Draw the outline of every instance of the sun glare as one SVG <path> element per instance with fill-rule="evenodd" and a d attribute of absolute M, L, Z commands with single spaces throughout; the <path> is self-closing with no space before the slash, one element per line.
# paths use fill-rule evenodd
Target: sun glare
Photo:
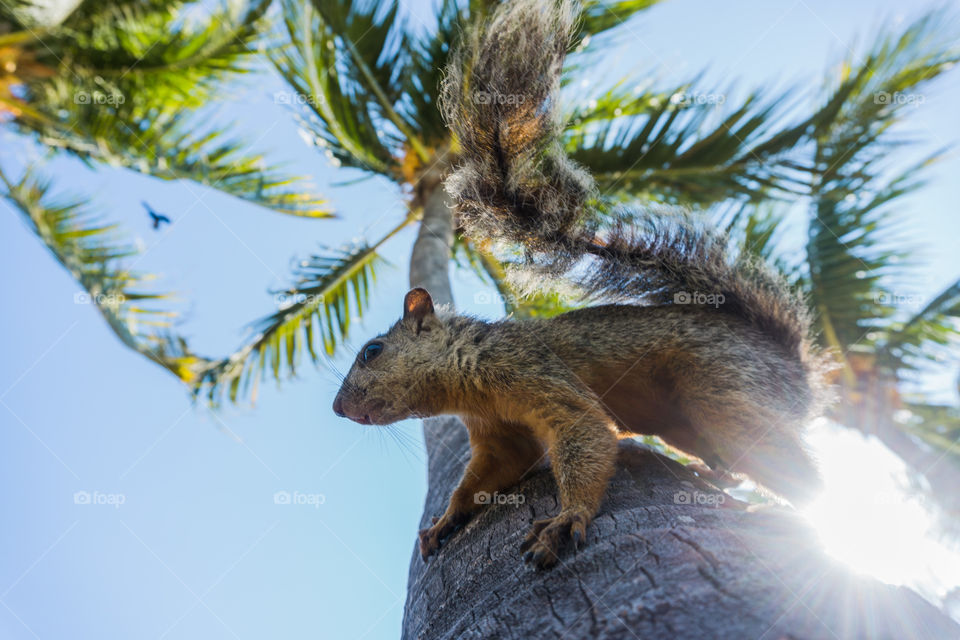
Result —
<path fill-rule="evenodd" d="M 805 513 L 818 532 L 828 554 L 857 571 L 893 585 L 905 585 L 913 588 L 929 599 L 939 602 L 949 591 L 960 586 L 960 552 L 939 541 L 934 517 L 925 504 L 922 495 L 908 489 L 907 472 L 902 461 L 876 440 L 823 421 L 815 425 L 808 441 L 820 461 L 827 490 Z"/>

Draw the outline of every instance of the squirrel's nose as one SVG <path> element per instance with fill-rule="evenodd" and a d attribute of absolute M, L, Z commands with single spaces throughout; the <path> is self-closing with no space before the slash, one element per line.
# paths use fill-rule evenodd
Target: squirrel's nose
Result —
<path fill-rule="evenodd" d="M 345 417 L 345 414 L 343 410 L 343 405 L 341 397 L 337 395 L 333 403 L 333 410 L 336 415 L 340 417 Z"/>

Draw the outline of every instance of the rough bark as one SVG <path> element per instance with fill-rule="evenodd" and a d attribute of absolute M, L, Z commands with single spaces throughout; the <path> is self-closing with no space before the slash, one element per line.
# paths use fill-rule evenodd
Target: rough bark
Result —
<path fill-rule="evenodd" d="M 853 575 L 821 554 L 814 534 L 788 509 L 772 508 L 752 512 L 712 488 L 683 466 L 628 440 L 621 443 L 617 470 L 600 513 L 588 531 L 587 545 L 577 553 L 568 552 L 554 570 L 536 571 L 522 563 L 519 546 L 532 521 L 556 514 L 559 506 L 551 473 L 543 468 L 511 491 L 523 497 L 523 503 L 488 506 L 425 564 L 413 548 L 403 626 L 403 638 L 767 638 L 771 639 L 838 638 L 960 638 L 960 627 L 912 592 Z M 424 420 L 429 485 L 421 527 L 442 512 L 470 454 L 466 430 L 456 417 Z M 452 302 L 447 274 L 452 227 L 445 195 L 438 189 L 427 199 L 423 226 L 413 251 L 410 285 L 425 286 L 439 302 Z M 696 503 L 698 495 L 710 501 L 725 500 L 719 507 Z"/>
<path fill-rule="evenodd" d="M 450 262 L 450 250 L 453 240 L 453 217 L 451 212 L 449 195 L 439 186 L 432 190 L 425 199 L 421 224 L 412 252 L 409 278 L 411 287 L 423 287 L 429 291 L 436 304 L 452 304 L 453 302 L 448 271 Z"/>

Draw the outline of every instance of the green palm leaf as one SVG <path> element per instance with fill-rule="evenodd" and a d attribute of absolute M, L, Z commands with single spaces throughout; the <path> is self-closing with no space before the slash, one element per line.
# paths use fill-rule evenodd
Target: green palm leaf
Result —
<path fill-rule="evenodd" d="M 878 354 L 885 366 L 895 369 L 912 368 L 926 361 L 938 361 L 942 359 L 944 347 L 955 346 L 960 335 L 960 279 L 945 289 L 921 310 L 904 322 L 895 324 L 889 327 L 887 338 L 879 347 Z"/>
<path fill-rule="evenodd" d="M 70 153 L 85 160 L 125 167 L 164 179 L 189 179 L 283 213 L 314 217 L 329 216 L 325 203 L 297 178 L 266 168 L 262 156 L 244 151 L 250 145 L 227 137 L 223 130 L 211 131 L 199 123 L 207 115 L 196 111 L 212 102 L 223 78 L 250 70 L 268 2 L 261 1 L 211 10 L 193 3 L 145 4 L 85 3 L 59 26 L 45 30 L 42 43 L 30 29 L 21 45 L 40 71 L 18 78 L 24 96 L 15 125 L 24 133 L 34 135 L 43 145 Z"/>
<path fill-rule="evenodd" d="M 189 384 L 209 365 L 209 361 L 191 352 L 185 340 L 172 332 L 177 313 L 166 308 L 163 303 L 169 300 L 169 294 L 152 291 L 146 284 L 155 276 L 129 269 L 125 260 L 138 254 L 138 250 L 125 242 L 119 236 L 116 225 L 105 223 L 91 210 L 90 203 L 81 200 L 57 198 L 51 195 L 48 184 L 27 172 L 19 182 L 13 183 L 0 171 L 0 182 L 7 188 L 3 195 L 21 213 L 28 224 L 55 257 L 71 274 L 87 293 L 75 296 L 75 301 L 93 304 L 106 321 L 109 327 L 126 346 L 170 371 Z"/>
<path fill-rule="evenodd" d="M 210 91 L 226 76 L 248 71 L 251 67 L 264 16 L 270 4 L 269 0 L 255 0 L 232 5 L 224 4 L 211 8 L 202 4 L 177 2 L 146 6 L 134 2 L 121 7 L 112 3 L 99 3 L 102 8 L 90 14 L 76 13 L 70 15 L 55 35 L 53 42 L 45 40 L 61 59 L 70 61 L 70 70 L 76 75 L 101 77 L 127 95 L 149 94 L 154 103 L 196 108 L 210 98 Z"/>
<path fill-rule="evenodd" d="M 211 403 L 218 404 L 225 390 L 231 402 L 236 402 L 242 393 L 255 401 L 259 384 L 267 374 L 277 381 L 295 375 L 305 354 L 314 365 L 320 361 L 320 353 L 332 354 L 337 346 L 348 336 L 352 316 L 361 316 L 367 307 L 376 270 L 381 261 L 377 251 L 382 244 L 414 220 L 411 215 L 373 245 L 360 245 L 344 250 L 326 250 L 300 262 L 295 271 L 295 283 L 285 291 L 276 292 L 280 307 L 277 311 L 253 323 L 251 339 L 231 355 L 213 363 L 197 381 L 195 392 L 205 391 Z"/>
<path fill-rule="evenodd" d="M 341 61 L 347 71 L 346 75 L 367 93 L 368 107 L 385 125 L 396 129 L 402 142 L 416 153 L 421 162 L 429 162 L 430 154 L 409 122 L 397 109 L 403 88 L 399 72 L 405 64 L 404 54 L 407 50 L 403 43 L 405 35 L 397 19 L 398 4 L 395 0 L 379 3 L 350 0 L 313 0 L 314 6 L 346 52 Z"/>
<path fill-rule="evenodd" d="M 689 83 L 669 92 L 644 91 L 638 95 L 618 88 L 574 110 L 574 128 L 567 134 L 566 145 L 571 156 L 592 171 L 604 196 L 611 199 L 649 199 L 673 204 L 708 205 L 734 198 L 759 201 L 768 197 L 772 191 L 800 192 L 803 176 L 792 163 L 782 159 L 800 140 L 805 124 L 777 130 L 774 123 L 782 119 L 784 97 L 774 98 L 761 104 L 757 95 L 749 96 L 737 106 L 728 109 L 723 92 L 698 92 Z"/>
<path fill-rule="evenodd" d="M 395 156 L 403 142 L 400 135 L 386 128 L 381 110 L 368 108 L 377 102 L 377 97 L 369 92 L 370 80 L 358 77 L 357 63 L 344 67 L 342 51 L 338 51 L 337 41 L 340 35 L 318 10 L 307 1 L 284 0 L 282 7 L 289 44 L 270 52 L 270 58 L 275 68 L 295 93 L 297 103 L 304 103 L 305 113 L 302 117 L 302 127 L 314 144 L 326 150 L 329 156 L 341 164 L 391 176 L 399 166 Z M 384 43 L 387 36 L 380 29 L 375 35 Z M 379 87 L 385 93 L 393 90 L 388 85 Z M 354 32 L 348 28 L 346 35 Z"/>
<path fill-rule="evenodd" d="M 856 343 L 869 347 L 883 342 L 898 307 L 892 302 L 899 294 L 894 274 L 903 270 L 906 254 L 902 237 L 897 234 L 891 202 L 921 186 L 920 172 L 936 158 L 935 154 L 905 169 L 892 168 L 887 160 L 903 142 L 887 134 L 923 85 L 960 60 L 957 50 L 945 49 L 934 37 L 936 16 L 928 16 L 909 26 L 899 37 L 885 36 L 859 66 L 846 65 L 835 92 L 845 95 L 835 118 L 819 123 L 813 132 L 815 179 L 812 185 L 813 205 L 807 250 L 810 266 L 810 293 L 825 337 L 832 345 L 843 350 Z"/>
<path fill-rule="evenodd" d="M 582 33 L 586 35 L 593 35 L 616 27 L 625 22 L 636 13 L 647 9 L 658 3 L 661 0 L 587 0 L 582 3 Z"/>
<path fill-rule="evenodd" d="M 469 239 L 458 234 L 454 239 L 453 258 L 457 265 L 468 267 L 484 282 L 493 286 L 497 293 L 498 302 L 502 303 L 506 315 L 520 318 L 539 317 L 548 318 L 578 307 L 558 291 L 545 288 L 524 296 L 508 281 L 507 272 L 510 262 L 500 258 L 489 251 L 479 247 Z M 478 293 L 476 298 L 493 301 L 487 298 L 486 294 Z"/>
<path fill-rule="evenodd" d="M 449 135 L 437 105 L 441 80 L 450 60 L 451 53 L 456 49 L 462 33 L 470 26 L 469 12 L 462 10 L 458 0 L 443 0 L 439 7 L 436 27 L 431 32 L 408 35 L 403 42 L 405 49 L 405 70 L 401 77 L 406 104 L 400 105 L 403 112 L 427 145 L 438 146 L 448 139 Z"/>
<path fill-rule="evenodd" d="M 960 408 L 941 404 L 923 403 L 914 402 L 906 405 L 907 414 L 898 422 L 906 431 L 923 440 L 937 449 L 951 455 L 955 462 L 960 462 L 960 419 Z"/>
<path fill-rule="evenodd" d="M 796 253 L 784 250 L 784 222 L 787 216 L 784 208 L 773 203 L 735 204 L 718 216 L 718 226 L 724 227 L 727 233 L 738 248 L 738 254 L 753 256 L 776 268 L 788 281 L 797 286 L 802 286 L 803 263 Z"/>
<path fill-rule="evenodd" d="M 64 150 L 89 162 L 94 161 L 127 168 L 165 180 L 187 179 L 277 212 L 297 216 L 319 218 L 332 216 L 328 203 L 316 194 L 305 179 L 271 168 L 263 155 L 247 151 L 251 145 L 242 140 L 230 139 L 223 131 L 204 126 L 202 114 L 172 114 L 159 116 L 143 126 L 132 126 L 129 113 L 121 107 L 115 110 L 89 103 L 77 104 L 70 102 L 63 110 L 76 124 L 66 129 L 59 123 L 34 125 L 33 129 L 38 140 L 50 148 Z M 69 83 L 64 83 L 57 89 L 67 94 L 71 91 Z"/>

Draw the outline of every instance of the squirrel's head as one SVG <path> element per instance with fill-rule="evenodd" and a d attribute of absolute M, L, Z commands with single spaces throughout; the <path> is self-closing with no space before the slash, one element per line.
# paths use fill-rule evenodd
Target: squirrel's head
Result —
<path fill-rule="evenodd" d="M 438 412 L 433 406 L 438 400 L 438 391 L 432 381 L 436 379 L 433 375 L 444 358 L 442 354 L 448 343 L 447 338 L 448 331 L 443 321 L 436 315 L 430 294 L 422 288 L 416 288 L 407 293 L 404 300 L 403 317 L 387 332 L 367 342 L 360 350 L 333 403 L 333 409 L 336 414 L 362 424 L 389 424 L 409 417 L 434 415 Z"/>

